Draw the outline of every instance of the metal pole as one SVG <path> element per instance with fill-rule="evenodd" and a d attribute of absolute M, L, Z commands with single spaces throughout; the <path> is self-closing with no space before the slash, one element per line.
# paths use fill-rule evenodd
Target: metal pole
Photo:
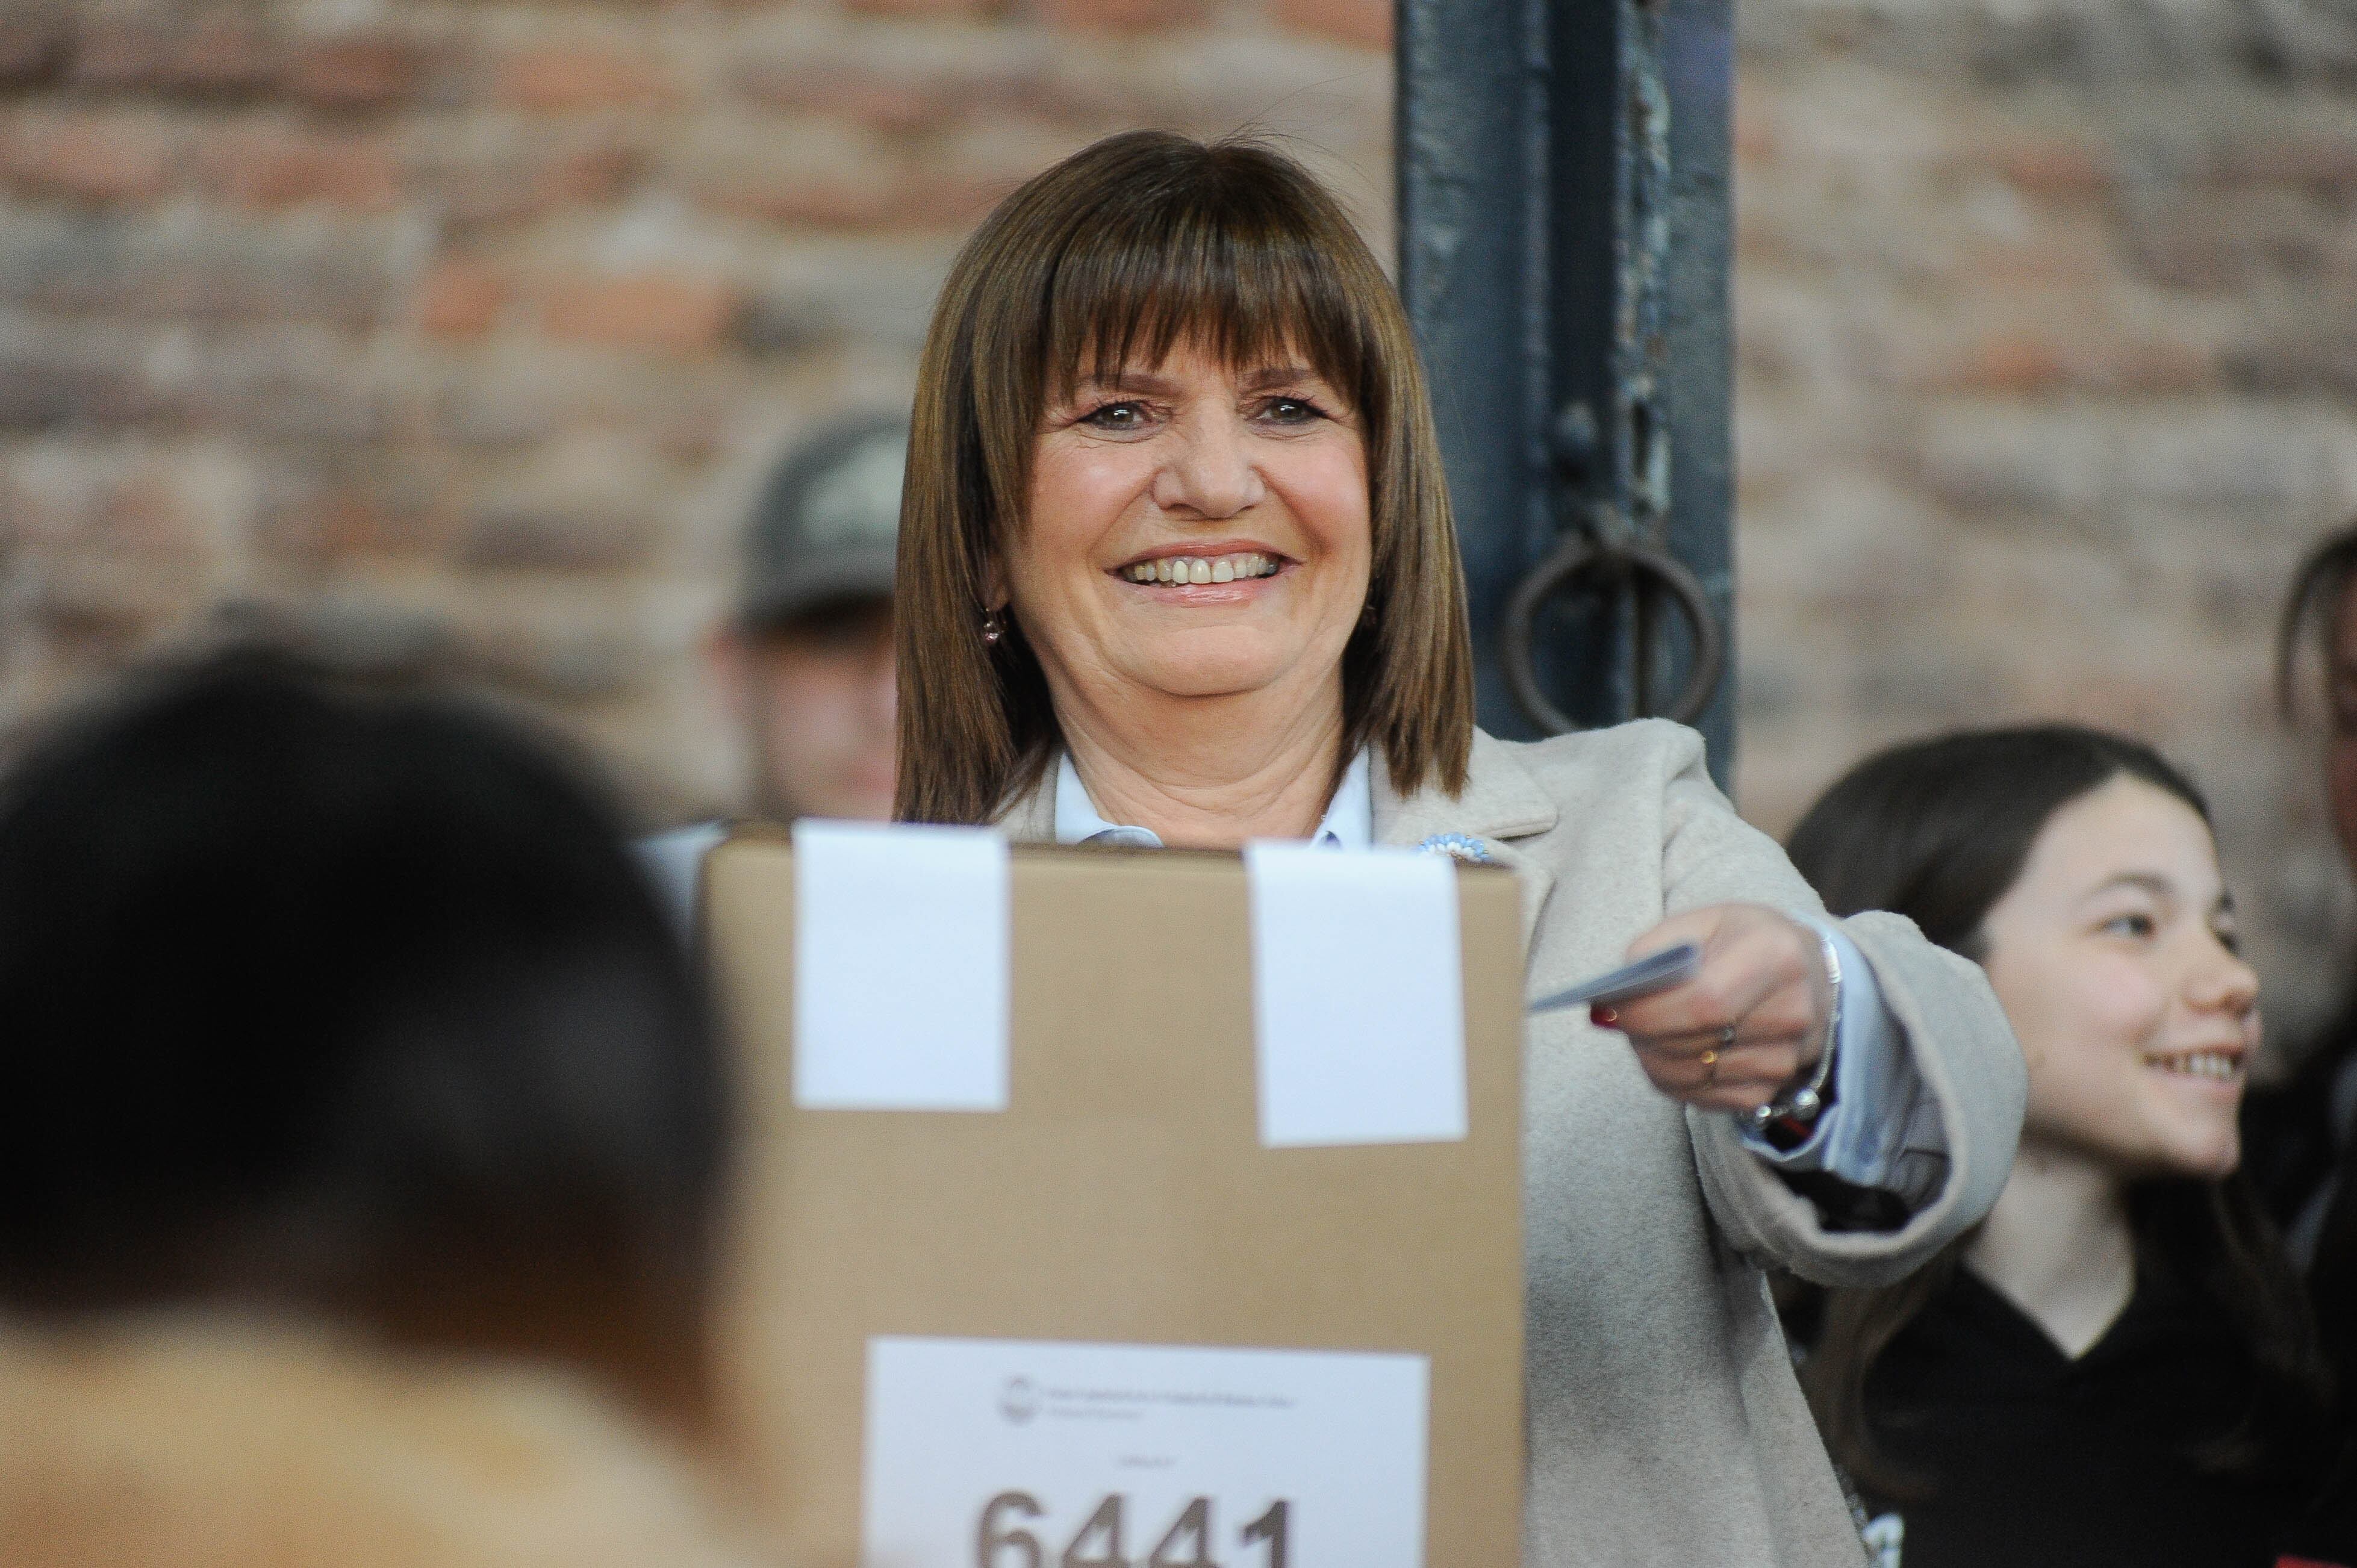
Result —
<path fill-rule="evenodd" d="M 1482 722 L 1496 733 L 1524 736 L 1656 712 L 1681 712 L 1703 729 L 1722 782 L 1732 754 L 1732 682 L 1716 671 L 1731 626 L 1727 323 L 1729 0 L 1399 0 L 1398 150 L 1402 289 L 1426 357 L 1469 575 Z"/>
<path fill-rule="evenodd" d="M 1468 576 L 1480 714 L 1485 725 L 1508 735 L 1533 733 L 1512 714 L 1499 660 L 1499 617 L 1512 587 L 1555 530 L 1546 493 L 1548 386 L 1545 334 L 1546 27 L 1543 7 L 1522 0 L 1401 0 L 1397 14 L 1396 153 L 1401 288 L 1425 354 Z"/>

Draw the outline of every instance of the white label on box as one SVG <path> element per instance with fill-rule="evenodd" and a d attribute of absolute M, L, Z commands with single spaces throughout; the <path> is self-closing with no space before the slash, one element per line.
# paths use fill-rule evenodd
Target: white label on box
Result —
<path fill-rule="evenodd" d="M 1455 863 L 1445 857 L 1400 848 L 1347 852 L 1293 843 L 1256 843 L 1247 846 L 1262 1143 L 1269 1147 L 1457 1141 L 1468 1135 L 1461 972 Z"/>
<path fill-rule="evenodd" d="M 989 829 L 804 821 L 793 829 L 796 897 L 793 1092 L 797 1107 L 827 1110 L 1002 1112 L 1009 1101 L 1009 871 L 1006 842 Z"/>
<path fill-rule="evenodd" d="M 1428 1363 L 1423 1356 L 880 1337 L 868 1342 L 862 1568 L 1421 1568 L 1424 1561 Z"/>

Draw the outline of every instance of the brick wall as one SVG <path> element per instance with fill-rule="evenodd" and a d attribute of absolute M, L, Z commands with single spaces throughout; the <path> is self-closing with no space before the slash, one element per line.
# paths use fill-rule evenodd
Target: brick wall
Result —
<path fill-rule="evenodd" d="M 371 669 L 452 671 L 545 705 L 594 739 L 660 817 L 710 806 L 732 783 L 728 738 L 705 703 L 690 650 L 725 590 L 734 531 L 766 465 L 798 436 L 843 408 L 905 403 L 932 294 L 957 242 L 999 195 L 1098 134 L 1144 123 L 1211 134 L 1254 124 L 1295 139 L 1390 248 L 1388 0 L 849 0 L 845 4 L 276 0 L 196 6 L 116 0 L 0 4 L 0 733 L 144 650 L 234 618 L 291 627 L 338 658 Z"/>
<path fill-rule="evenodd" d="M 2244 5 L 2228 0 L 1781 0 L 1739 5 L 1744 63 L 1738 136 L 1742 791 L 1749 814 L 1781 832 L 1831 776 L 1867 747 L 1943 725 L 2055 714 L 2122 726 L 2158 740 L 2211 789 L 2276 1017 L 2296 1021 L 2328 992 L 2344 885 L 2316 806 L 2311 754 L 2274 723 L 2266 700 L 2269 622 L 2291 565 L 2316 532 L 2357 514 L 2357 10 L 2328 0 Z"/>
<path fill-rule="evenodd" d="M 457 671 L 550 708 L 595 740 L 659 816 L 697 810 L 726 795 L 735 761 L 697 682 L 691 646 L 723 592 L 734 524 L 770 456 L 835 408 L 904 399 L 932 288 L 963 231 L 1017 179 L 1099 134 L 1139 123 L 1214 132 L 1254 121 L 1297 138 L 1390 250 L 1388 0 L 249 0 L 243 5 L 0 1 L 0 733 L 144 649 L 235 615 L 296 627 L 356 665 Z M 2306 757 L 2264 713 L 2266 618 L 2301 543 L 2357 507 L 2357 17 L 2343 0 L 1738 0 L 1739 438 L 1744 803 L 1778 831 L 1863 747 L 1955 722 L 2066 714 L 2151 733 L 2212 785 L 2279 1014 L 2312 1005 L 2343 895 L 2308 794 Z"/>

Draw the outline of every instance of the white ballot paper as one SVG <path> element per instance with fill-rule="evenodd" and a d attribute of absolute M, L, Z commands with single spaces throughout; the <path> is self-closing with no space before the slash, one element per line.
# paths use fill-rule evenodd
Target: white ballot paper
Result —
<path fill-rule="evenodd" d="M 1004 1112 L 1009 1094 L 1009 866 L 1006 839 L 987 829 L 803 821 L 793 827 L 795 897 L 793 1101 L 805 1109 Z"/>
<path fill-rule="evenodd" d="M 1296 843 L 1253 843 L 1247 848 L 1262 1143 L 1270 1147 L 1458 1141 L 1468 1135 L 1462 982 L 1454 861 L 1405 848 L 1340 851 Z"/>
<path fill-rule="evenodd" d="M 1425 1563 L 1428 1364 L 1424 1356 L 881 1337 L 868 1341 L 862 1568 L 1420 1568 Z"/>

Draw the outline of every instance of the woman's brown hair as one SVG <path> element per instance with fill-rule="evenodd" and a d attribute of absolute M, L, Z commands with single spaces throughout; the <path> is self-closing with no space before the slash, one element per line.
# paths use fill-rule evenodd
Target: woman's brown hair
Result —
<path fill-rule="evenodd" d="M 1240 366 L 1297 351 L 1354 407 L 1367 443 L 1372 557 L 1367 612 L 1344 651 L 1345 759 L 1364 746 L 1380 746 L 1393 786 L 1405 794 L 1429 781 L 1453 795 L 1464 785 L 1474 719 L 1463 580 L 1427 395 L 1406 317 L 1390 283 L 1335 199 L 1292 157 L 1248 138 L 1206 144 L 1168 132 L 1133 132 L 1102 140 L 1033 178 L 999 205 L 958 254 L 938 301 L 921 361 L 904 494 L 896 593 L 899 704 L 897 816 L 905 821 L 986 823 L 1039 780 L 1060 736 L 1043 675 L 1018 624 L 993 646 L 983 639 L 982 584 L 1023 526 L 1034 439 L 1046 408 L 1086 375 L 1108 380 L 1127 365 L 1157 363 L 1184 342 Z"/>

